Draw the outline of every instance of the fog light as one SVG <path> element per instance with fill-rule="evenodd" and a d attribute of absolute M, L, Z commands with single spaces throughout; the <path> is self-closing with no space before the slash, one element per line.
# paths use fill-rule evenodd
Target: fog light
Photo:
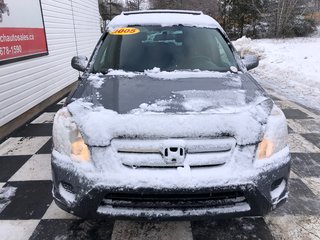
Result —
<path fill-rule="evenodd" d="M 63 197 L 65 201 L 69 203 L 73 203 L 75 201 L 76 197 L 77 196 L 73 193 L 69 192 L 70 188 L 70 184 L 69 186 L 61 183 L 59 185 L 59 192 L 62 197 Z M 63 186 L 67 186 L 67 188 L 66 188 Z"/>
<path fill-rule="evenodd" d="M 271 191 L 275 190 L 279 185 L 280 187 L 280 185 L 284 179 L 282 178 L 276 180 L 272 183 L 271 187 Z"/>
<path fill-rule="evenodd" d="M 274 203 L 276 203 L 282 200 L 283 198 L 283 196 L 282 196 L 286 188 L 287 182 L 283 178 L 278 180 L 274 181 L 271 187 L 272 189 L 271 193 L 270 191 L 271 198 Z"/>
<path fill-rule="evenodd" d="M 61 182 L 62 187 L 67 191 L 74 194 L 73 187 L 71 184 L 65 182 Z"/>

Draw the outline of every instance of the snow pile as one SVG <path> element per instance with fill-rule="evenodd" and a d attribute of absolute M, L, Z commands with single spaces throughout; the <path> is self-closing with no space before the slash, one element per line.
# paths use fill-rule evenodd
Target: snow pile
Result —
<path fill-rule="evenodd" d="M 129 78 L 132 78 L 139 75 L 142 75 L 142 73 L 132 72 L 128 72 L 121 70 L 117 70 L 109 69 L 108 73 L 105 75 L 114 76 L 125 76 Z"/>
<path fill-rule="evenodd" d="M 155 75 L 161 73 L 161 69 L 156 67 L 152 68 L 154 69 L 148 69 L 144 71 L 145 74 L 150 76 Z"/>
<path fill-rule="evenodd" d="M 102 77 L 103 75 L 99 73 L 95 74 L 89 74 L 91 75 L 87 78 L 91 85 L 95 88 L 101 88 L 102 84 L 103 86 L 104 80 Z"/>
<path fill-rule="evenodd" d="M 242 107 L 247 104 L 245 100 L 246 96 L 244 90 L 239 90 L 231 91 L 233 90 L 209 91 L 187 90 L 183 91 L 175 92 L 175 94 L 182 95 L 184 99 L 182 104 L 187 111 L 201 112 L 204 111 L 211 112 L 210 110 L 214 109 L 215 112 L 230 112 L 230 108 L 232 105 L 233 109 L 232 113 L 237 111 L 236 107 Z"/>
<path fill-rule="evenodd" d="M 4 210 L 6 206 L 10 204 L 11 201 L 10 200 L 15 194 L 17 188 L 13 187 L 5 187 L 0 189 L 0 213 Z"/>
<path fill-rule="evenodd" d="M 213 77 L 227 79 L 231 81 L 234 85 L 241 84 L 241 79 L 237 74 L 229 72 L 224 73 L 224 72 L 207 71 L 193 70 L 177 70 L 169 72 L 167 71 L 163 71 L 159 68 L 156 67 L 152 69 L 148 69 L 143 72 L 129 72 L 122 70 L 116 70 L 110 69 L 106 75 L 111 76 L 122 76 L 126 77 L 131 78 L 138 76 L 145 75 L 149 77 L 158 79 L 169 80 L 188 78 L 209 78 Z M 99 88 L 102 79 L 101 78 L 102 74 L 92 74 L 89 78 L 92 82 L 94 84 Z"/>
<path fill-rule="evenodd" d="M 265 58 L 260 62 L 260 66 L 252 72 L 263 87 L 269 88 L 281 95 L 314 109 L 320 110 L 320 69 L 319 65 L 320 61 L 320 35 L 313 38 L 299 38 L 275 40 L 258 40 L 254 41 L 255 44 L 265 49 Z"/>
<path fill-rule="evenodd" d="M 240 56 L 243 56 L 247 54 L 255 55 L 259 57 L 260 59 L 264 58 L 265 55 L 264 54 L 265 51 L 263 47 L 259 46 L 252 41 L 251 38 L 248 38 L 244 36 L 242 38 L 238 39 L 235 41 L 233 41 L 233 44 L 236 49 L 240 54 Z"/>
<path fill-rule="evenodd" d="M 110 144 L 111 139 L 119 137 L 129 137 L 138 136 L 141 138 L 159 138 L 213 136 L 230 135 L 235 137 L 239 144 L 249 144 L 256 143 L 261 137 L 263 130 L 261 123 L 265 122 L 269 114 L 260 112 L 257 115 L 257 107 L 253 107 L 245 111 L 236 113 L 230 118 L 230 113 L 212 114 L 126 114 L 119 114 L 113 111 L 105 109 L 102 107 L 94 107 L 92 104 L 83 102 L 78 100 L 68 105 L 68 109 L 71 113 L 77 125 L 80 129 L 89 145 L 100 146 L 106 146 Z"/>
<path fill-rule="evenodd" d="M 270 39 L 252 40 L 249 38 L 243 37 L 233 42 L 234 45 L 241 54 L 254 54 L 260 57 L 261 60 L 258 68 L 254 69 L 252 73 L 262 86 L 288 98 L 289 99 L 315 109 L 320 110 L 320 69 L 319 65 L 320 59 L 320 34 L 305 38 L 279 39 Z"/>
<path fill-rule="evenodd" d="M 131 114 L 140 114 L 147 113 L 145 114 L 156 113 L 162 113 L 166 112 L 170 113 L 170 110 L 179 112 L 180 108 L 182 112 L 191 114 L 194 113 L 208 114 L 211 113 L 237 113 L 250 110 L 252 108 L 267 99 L 262 96 L 257 96 L 252 103 L 246 103 L 246 90 L 219 90 L 215 91 L 205 90 L 194 90 L 174 91 L 169 99 L 156 100 L 154 103 L 144 103 L 139 106 L 139 108 L 130 111 Z"/>
<path fill-rule="evenodd" d="M 171 98 L 170 100 L 156 100 L 155 103 L 150 104 L 144 103 L 141 104 L 138 109 L 134 109 L 130 111 L 130 113 L 135 114 L 139 114 L 147 112 L 163 112 L 166 110 L 170 108 L 170 105 L 172 102 Z"/>
<path fill-rule="evenodd" d="M 150 70 L 145 70 L 144 73 L 148 76 L 154 78 L 168 80 L 178 79 L 187 78 L 211 78 L 209 77 L 223 78 L 238 81 L 239 83 L 240 79 L 239 76 L 230 72 L 222 73 L 224 72 L 204 71 L 197 70 L 183 71 L 177 70 L 169 72 L 165 71 L 161 71 L 161 69 L 159 68 L 155 68 Z"/>

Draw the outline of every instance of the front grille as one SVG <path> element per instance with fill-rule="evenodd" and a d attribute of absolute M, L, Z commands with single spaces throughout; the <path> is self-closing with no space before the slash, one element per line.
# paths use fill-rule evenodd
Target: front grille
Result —
<path fill-rule="evenodd" d="M 236 143 L 235 139 L 231 137 L 222 137 L 220 138 L 177 139 L 114 139 L 111 143 L 117 157 L 122 163 L 123 165 L 131 167 L 176 167 L 183 166 L 186 164 L 192 167 L 217 166 L 222 165 L 231 159 Z M 175 152 L 177 153 L 171 158 L 168 157 L 168 151 L 172 153 Z"/>
<path fill-rule="evenodd" d="M 180 209 L 201 208 L 220 207 L 234 205 L 240 203 L 246 202 L 246 199 L 242 192 L 236 191 L 231 192 L 205 193 L 193 193 L 185 194 L 187 193 L 173 194 L 155 194 L 133 193 L 113 193 L 107 194 L 101 203 L 101 206 L 116 208 L 142 208 L 165 209 Z"/>

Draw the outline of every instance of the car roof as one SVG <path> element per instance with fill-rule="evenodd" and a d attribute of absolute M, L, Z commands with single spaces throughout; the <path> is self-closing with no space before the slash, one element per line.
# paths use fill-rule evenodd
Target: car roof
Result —
<path fill-rule="evenodd" d="M 172 10 L 145 10 L 141 11 L 137 11 L 123 12 L 111 20 L 107 28 L 109 29 L 113 29 L 121 27 L 125 27 L 135 25 L 149 25 L 172 26 L 177 25 L 190 26 L 212 28 L 218 28 L 223 31 L 219 23 L 210 16 L 206 15 L 199 11 Z"/>

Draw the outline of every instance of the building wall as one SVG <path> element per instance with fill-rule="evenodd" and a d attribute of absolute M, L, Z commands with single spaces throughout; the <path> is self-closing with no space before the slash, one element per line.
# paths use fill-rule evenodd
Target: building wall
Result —
<path fill-rule="evenodd" d="M 0 66 L 0 127 L 5 124 L 77 80 L 79 73 L 71 68 L 70 62 L 72 57 L 76 55 L 85 55 L 89 57 L 93 50 L 100 36 L 100 19 L 97 0 L 41 0 L 43 12 L 44 24 L 45 25 L 49 55 L 41 57 L 17 62 Z"/>

